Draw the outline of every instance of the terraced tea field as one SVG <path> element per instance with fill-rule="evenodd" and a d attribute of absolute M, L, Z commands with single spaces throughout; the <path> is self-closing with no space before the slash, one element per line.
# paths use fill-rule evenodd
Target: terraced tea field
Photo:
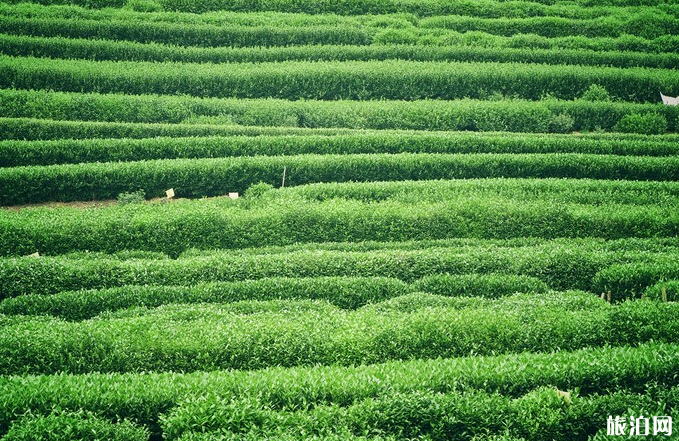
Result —
<path fill-rule="evenodd" d="M 472 441 L 593 441 L 625 439 L 677 440 L 679 402 L 679 106 L 663 105 L 660 95 L 679 96 L 679 0 L 645 0 L 37 0 L 37 4 L 3 0 L 0 6 L 0 437 L 4 441 L 449 440 Z M 673 431 L 660 417 L 675 418 Z"/>

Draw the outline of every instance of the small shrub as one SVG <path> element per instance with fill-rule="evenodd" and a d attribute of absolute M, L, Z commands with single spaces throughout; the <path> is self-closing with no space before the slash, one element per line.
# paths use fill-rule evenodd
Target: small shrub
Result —
<path fill-rule="evenodd" d="M 609 93 L 603 86 L 596 84 L 592 84 L 582 95 L 581 99 L 587 101 L 612 101 Z"/>
<path fill-rule="evenodd" d="M 656 113 L 645 113 L 643 114 L 634 113 L 623 116 L 614 128 L 614 131 L 626 133 L 636 133 L 649 135 L 666 133 L 668 124 L 667 120 L 664 116 Z"/>
<path fill-rule="evenodd" d="M 145 202 L 145 193 L 142 189 L 134 192 L 124 192 L 119 194 L 117 198 L 118 204 L 120 205 L 135 204 L 139 204 Z"/>
<path fill-rule="evenodd" d="M 271 184 L 260 182 L 250 186 L 244 193 L 244 197 L 248 199 L 253 199 L 258 198 L 270 191 L 275 189 Z"/>
<path fill-rule="evenodd" d="M 557 115 L 552 116 L 549 122 L 549 131 L 553 133 L 567 133 L 572 131 L 576 120 L 566 113 L 562 113 Z"/>

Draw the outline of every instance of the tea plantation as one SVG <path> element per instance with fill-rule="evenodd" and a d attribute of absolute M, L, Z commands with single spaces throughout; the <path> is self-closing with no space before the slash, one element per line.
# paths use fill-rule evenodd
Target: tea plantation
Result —
<path fill-rule="evenodd" d="M 575 441 L 679 439 L 679 106 L 662 104 L 661 96 L 679 96 L 679 0 L 34 0 L 3 0 L 0 6 L 0 437 L 4 441 L 167 441 L 346 440 Z M 658 417 L 675 417 L 675 431 L 658 423 Z"/>

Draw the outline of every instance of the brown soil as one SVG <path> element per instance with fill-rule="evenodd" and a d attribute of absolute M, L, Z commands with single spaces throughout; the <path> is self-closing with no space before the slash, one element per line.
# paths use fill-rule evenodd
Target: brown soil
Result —
<path fill-rule="evenodd" d="M 84 201 L 62 202 L 49 202 L 29 204 L 9 206 L 0 206 L 0 209 L 3 209 L 13 211 L 18 211 L 29 208 L 59 208 L 63 207 L 78 208 L 96 208 L 117 205 L 117 200 L 100 200 L 96 201 Z M 168 202 L 168 198 L 162 197 L 160 198 L 155 198 L 145 201 L 146 204 L 163 203 Z M 180 201 L 189 200 L 188 198 L 174 198 L 170 201 Z M 229 196 L 217 196 L 214 198 L 223 198 Z"/>
<path fill-rule="evenodd" d="M 101 207 L 114 205 L 118 202 L 115 200 L 105 200 L 101 201 L 86 201 L 64 202 L 48 202 L 40 203 L 9 206 L 3 206 L 2 209 L 14 211 L 19 211 L 26 208 L 50 208 L 71 207 L 78 208 Z"/>

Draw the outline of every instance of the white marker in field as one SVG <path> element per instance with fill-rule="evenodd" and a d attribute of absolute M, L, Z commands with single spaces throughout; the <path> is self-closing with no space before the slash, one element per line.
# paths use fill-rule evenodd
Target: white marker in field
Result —
<path fill-rule="evenodd" d="M 571 396 L 570 392 L 566 391 L 562 391 L 557 389 L 557 395 L 558 397 L 562 397 L 565 401 L 566 403 L 571 404 Z"/>
<path fill-rule="evenodd" d="M 676 97 L 666 96 L 661 93 L 660 93 L 663 104 L 668 105 L 670 105 L 674 106 L 679 105 L 679 97 Z"/>
<path fill-rule="evenodd" d="M 171 189 L 166 190 L 166 197 L 169 199 L 171 199 L 175 197 L 174 189 L 173 188 L 169 188 Z"/>
<path fill-rule="evenodd" d="M 33 253 L 27 256 L 30 257 L 36 258 L 40 257 L 40 256 L 39 252 L 34 252 L 36 253 Z"/>
<path fill-rule="evenodd" d="M 238 199 L 239 197 L 239 193 L 237 192 L 230 192 L 229 194 L 228 192 L 228 197 L 232 199 Z"/>

